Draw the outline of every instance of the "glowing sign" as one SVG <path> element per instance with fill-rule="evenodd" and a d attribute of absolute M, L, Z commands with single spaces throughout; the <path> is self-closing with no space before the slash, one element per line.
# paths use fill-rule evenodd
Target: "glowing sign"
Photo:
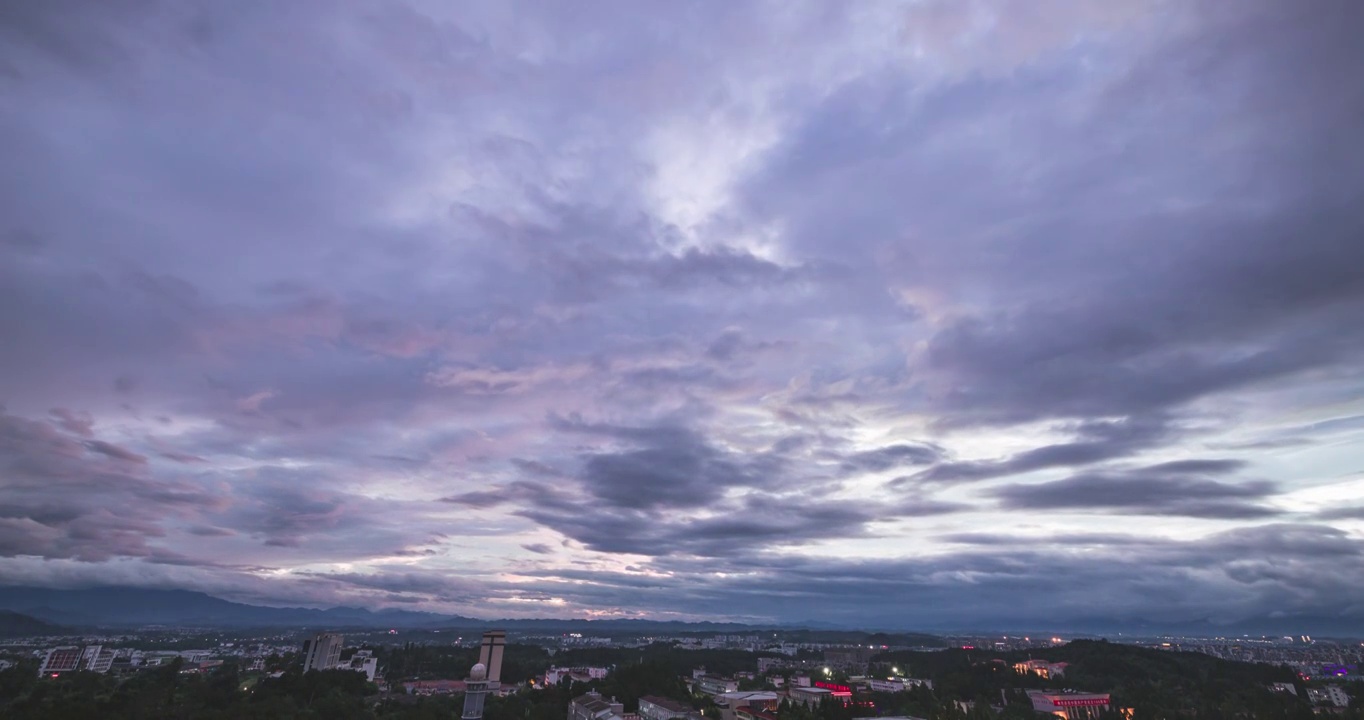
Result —
<path fill-rule="evenodd" d="M 831 690 L 836 694 L 842 693 L 851 694 L 851 689 L 849 686 L 830 683 L 822 681 L 818 681 L 814 683 L 815 687 Z"/>
<path fill-rule="evenodd" d="M 1079 698 L 1053 698 L 1053 705 L 1057 707 L 1078 707 L 1103 706 L 1109 704 L 1109 695 Z"/>

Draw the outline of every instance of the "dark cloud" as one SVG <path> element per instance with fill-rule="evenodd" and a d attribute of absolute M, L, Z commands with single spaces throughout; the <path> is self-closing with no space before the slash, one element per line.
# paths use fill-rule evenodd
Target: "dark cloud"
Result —
<path fill-rule="evenodd" d="M 1364 506 L 1357 505 L 1330 509 L 1319 512 L 1316 516 L 1323 520 L 1364 519 Z"/>
<path fill-rule="evenodd" d="M 937 465 L 914 476 L 911 480 L 922 482 L 950 482 L 983 480 L 1058 467 L 1081 466 L 1124 457 L 1158 445 L 1168 440 L 1173 433 L 1164 421 L 1145 418 L 1127 418 L 1120 421 L 1085 421 L 1073 429 L 1079 439 L 1069 442 L 1041 446 L 998 461 L 949 462 Z"/>
<path fill-rule="evenodd" d="M 931 445 L 898 444 L 872 450 L 855 453 L 844 458 L 842 462 L 843 469 L 850 472 L 878 472 L 905 466 L 922 465 L 932 463 L 941 457 L 942 449 Z"/>
<path fill-rule="evenodd" d="M 92 451 L 116 460 L 140 464 L 144 464 L 148 461 L 145 456 L 138 454 L 126 449 L 108 442 L 97 440 L 91 440 L 86 442 L 86 446 Z"/>
<path fill-rule="evenodd" d="M 1132 514 L 1175 515 L 1219 519 L 1249 519 L 1274 516 L 1281 512 L 1262 503 L 1279 490 L 1275 483 L 1260 480 L 1224 482 L 1197 475 L 1223 475 L 1239 469 L 1243 463 L 1224 460 L 1192 460 L 1172 462 L 1125 471 L 1085 473 L 1057 481 L 1032 484 L 1010 484 L 994 488 L 991 493 L 1010 509 L 1081 509 Z"/>

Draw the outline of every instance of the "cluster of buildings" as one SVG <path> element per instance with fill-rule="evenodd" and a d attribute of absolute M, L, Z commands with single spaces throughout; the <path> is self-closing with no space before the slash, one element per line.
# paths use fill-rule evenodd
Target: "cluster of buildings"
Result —
<path fill-rule="evenodd" d="M 556 667 L 551 667 L 538 679 L 536 686 L 542 688 L 555 686 L 566 679 L 572 682 L 586 682 L 606 678 L 609 669 L 602 667 L 585 666 L 573 667 Z"/>
<path fill-rule="evenodd" d="M 92 672 L 101 674 L 125 672 L 142 668 L 158 666 L 178 658 L 184 661 L 186 672 L 200 671 L 222 664 L 222 660 L 213 658 L 210 651 L 202 650 L 176 651 L 144 651 L 127 648 L 112 648 L 98 644 L 57 646 L 42 651 L 38 673 L 40 677 L 56 678 L 64 674 L 76 672 Z"/>

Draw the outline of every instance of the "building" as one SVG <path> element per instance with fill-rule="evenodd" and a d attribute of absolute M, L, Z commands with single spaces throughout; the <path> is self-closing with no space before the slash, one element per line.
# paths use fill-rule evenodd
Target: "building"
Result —
<path fill-rule="evenodd" d="M 373 652 L 369 650 L 358 650 L 350 659 L 349 661 L 341 665 L 342 668 L 364 673 L 369 681 L 374 682 L 377 669 L 377 658 L 373 656 Z"/>
<path fill-rule="evenodd" d="M 609 669 L 602 667 L 550 667 L 543 677 L 543 683 L 545 687 L 558 685 L 564 678 L 568 678 L 572 681 L 579 682 L 588 682 L 592 680 L 602 679 L 606 677 Z"/>
<path fill-rule="evenodd" d="M 506 642 L 506 632 L 499 630 L 493 630 L 483 633 L 480 650 L 479 663 L 484 665 L 487 670 L 487 680 L 491 689 L 495 690 L 500 687 L 500 674 Z"/>
<path fill-rule="evenodd" d="M 870 679 L 867 684 L 870 690 L 876 692 L 900 692 L 917 687 L 926 687 L 932 689 L 932 680 L 912 678 L 896 678 L 887 679 Z"/>
<path fill-rule="evenodd" d="M 1093 717 L 1110 708 L 1110 694 L 1084 693 L 1028 690 L 1027 695 L 1035 711 L 1051 714 L 1070 720 L 1077 720 Z"/>
<path fill-rule="evenodd" d="M 721 720 L 739 720 L 741 709 L 747 708 L 746 712 L 751 716 L 753 711 L 760 710 L 775 710 L 780 703 L 781 697 L 778 693 L 771 691 L 737 691 L 714 695 L 713 700 L 721 711 Z"/>
<path fill-rule="evenodd" d="M 84 657 L 82 648 L 75 646 L 60 646 L 47 651 L 39 670 L 40 676 L 56 677 L 63 673 L 79 671 Z"/>
<path fill-rule="evenodd" d="M 624 713 L 623 704 L 612 698 L 608 701 L 602 697 L 600 693 L 593 691 L 573 699 L 568 706 L 567 720 L 623 720 Z"/>
<path fill-rule="evenodd" d="M 1341 708 L 1349 708 L 1349 697 L 1342 687 L 1338 685 L 1331 685 L 1324 688 L 1309 688 L 1307 692 L 1309 698 L 1314 705 Z"/>
<path fill-rule="evenodd" d="M 406 693 L 413 695 L 445 695 L 459 693 L 463 693 L 465 689 L 465 682 L 461 680 L 420 680 L 416 681 L 404 682 L 403 687 Z"/>
<path fill-rule="evenodd" d="M 778 716 L 776 712 L 764 706 L 751 706 L 745 705 L 735 708 L 736 720 L 779 720 Z"/>
<path fill-rule="evenodd" d="M 725 693 L 731 693 L 738 690 L 738 681 L 730 678 L 726 678 L 714 675 L 706 674 L 694 679 L 696 691 L 705 694 L 714 696 Z"/>
<path fill-rule="evenodd" d="M 764 674 L 775 668 L 785 667 L 789 662 L 787 658 L 765 657 L 757 658 L 757 666 L 758 672 Z"/>
<path fill-rule="evenodd" d="M 829 649 L 824 651 L 824 659 L 825 665 L 852 673 L 865 673 L 867 669 L 874 652 L 872 648 L 858 646 L 845 648 Z"/>
<path fill-rule="evenodd" d="M 638 713 L 642 720 L 673 720 L 679 718 L 684 718 L 694 710 L 689 705 L 673 700 L 656 696 L 644 696 L 639 699 L 639 708 Z"/>
<path fill-rule="evenodd" d="M 802 703 L 811 708 L 817 707 L 827 699 L 831 699 L 833 691 L 827 688 L 819 687 L 809 687 L 797 686 L 788 688 L 788 697 L 793 703 L 798 702 Z"/>
<path fill-rule="evenodd" d="M 1068 663 L 1052 663 L 1046 660 L 1038 659 L 1031 659 L 1013 665 L 1013 670 L 1022 675 L 1033 675 L 1048 679 L 1064 677 Z"/>
<path fill-rule="evenodd" d="M 338 634 L 330 633 L 319 633 L 305 642 L 303 650 L 304 663 L 303 672 L 318 670 L 335 670 L 340 663 L 340 653 L 342 648 L 343 636 Z"/>
<path fill-rule="evenodd" d="M 113 649 L 104 648 L 99 644 L 85 647 L 82 656 L 82 669 L 101 674 L 108 673 L 113 663 L 115 656 Z"/>

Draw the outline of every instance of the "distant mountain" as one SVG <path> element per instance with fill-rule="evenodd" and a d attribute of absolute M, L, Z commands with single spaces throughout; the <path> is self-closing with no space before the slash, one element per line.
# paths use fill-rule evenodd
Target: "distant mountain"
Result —
<path fill-rule="evenodd" d="M 524 632 L 662 632 L 752 630 L 752 626 L 733 623 L 694 623 L 639 620 L 578 620 L 542 619 L 492 620 L 392 609 L 376 611 L 349 607 L 322 609 L 259 606 L 228 601 L 195 591 L 110 587 L 70 589 L 0 586 L 0 610 L 8 610 L 40 620 L 70 625 L 125 627 L 156 625 L 184 627 L 272 627 L 447 629 L 474 629 L 494 626 Z"/>
<path fill-rule="evenodd" d="M 400 627 L 407 628 L 436 625 L 482 626 L 485 622 L 462 617 L 398 610 L 371 611 L 358 608 L 341 607 L 325 609 L 265 607 L 227 601 L 200 592 L 181 590 L 159 590 L 123 587 L 107 587 L 65 590 L 27 587 L 0 586 L 0 610 L 8 610 L 43 620 L 62 624 L 116 627 L 155 625 L 221 627 Z"/>
<path fill-rule="evenodd" d="M 67 634 L 71 629 L 59 625 L 47 622 L 31 616 L 6 610 L 0 610 L 0 638 L 24 637 Z"/>
<path fill-rule="evenodd" d="M 980 629 L 1005 631 L 1011 634 L 1026 634 L 1059 633 L 1067 635 L 1150 637 L 1167 635 L 1191 637 L 1242 636 L 1296 636 L 1305 635 L 1342 638 L 1364 638 L 1364 615 L 1356 614 L 1325 615 L 1320 614 L 1262 616 L 1230 620 L 1207 618 L 1176 621 L 1129 618 L 1094 617 L 1060 620 L 1049 623 L 1002 623 L 991 626 L 982 625 Z"/>

